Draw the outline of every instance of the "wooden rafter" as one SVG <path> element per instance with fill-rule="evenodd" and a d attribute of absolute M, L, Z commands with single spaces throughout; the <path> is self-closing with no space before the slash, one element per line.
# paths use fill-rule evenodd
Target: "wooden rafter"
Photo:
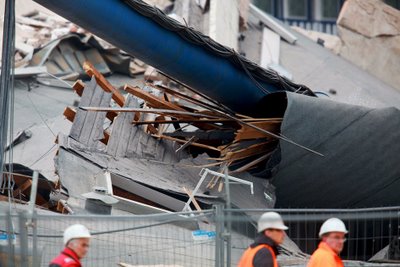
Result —
<path fill-rule="evenodd" d="M 101 73 L 97 71 L 93 65 L 89 62 L 85 61 L 83 65 L 83 68 L 87 74 L 91 77 L 93 76 L 95 77 L 97 82 L 104 91 L 112 93 L 112 97 L 116 103 L 120 106 L 124 106 L 125 100 L 124 96 L 107 81 Z"/>
<path fill-rule="evenodd" d="M 236 136 L 235 141 L 237 141 L 249 139 L 253 139 L 269 137 L 270 135 L 259 131 L 259 130 L 250 127 L 246 125 L 242 125 L 241 129 L 238 130 Z M 279 121 L 262 121 L 258 122 L 251 122 L 251 124 L 270 132 L 279 132 L 280 130 L 281 122 Z"/>
<path fill-rule="evenodd" d="M 243 159 L 252 156 L 257 155 L 271 151 L 275 146 L 275 142 L 269 141 L 268 142 L 258 143 L 260 144 L 255 144 L 246 148 L 238 150 L 239 151 L 229 151 L 225 153 L 224 152 L 222 153 L 223 157 L 222 158 L 218 158 L 217 160 L 224 161 L 234 161 Z"/>
<path fill-rule="evenodd" d="M 214 151 L 216 151 L 220 152 L 220 150 L 219 149 L 212 146 L 210 146 L 194 142 L 190 143 L 191 146 L 201 147 L 202 148 Z M 188 141 L 180 139 L 163 135 L 152 135 L 157 138 L 165 139 L 178 142 L 179 143 L 185 143 Z"/>

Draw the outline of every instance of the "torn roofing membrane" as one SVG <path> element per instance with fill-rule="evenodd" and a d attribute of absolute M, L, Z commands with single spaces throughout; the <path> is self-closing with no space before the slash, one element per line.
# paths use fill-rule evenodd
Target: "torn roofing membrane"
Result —
<path fill-rule="evenodd" d="M 280 142 L 280 152 L 281 160 L 272 176 L 272 182 L 275 186 L 277 198 L 276 207 L 281 208 L 287 207 L 296 208 L 350 208 L 398 205 L 400 198 L 398 192 L 400 185 L 400 168 L 399 164 L 400 154 L 400 111 L 395 108 L 388 108 L 374 109 L 358 106 L 339 103 L 328 100 L 312 98 L 288 92 L 288 105 L 281 128 L 281 134 L 296 142 L 322 153 L 324 157 L 313 154 L 285 142 Z"/>

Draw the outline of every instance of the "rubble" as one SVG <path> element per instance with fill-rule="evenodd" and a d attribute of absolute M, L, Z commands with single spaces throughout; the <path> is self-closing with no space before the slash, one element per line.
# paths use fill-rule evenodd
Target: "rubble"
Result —
<path fill-rule="evenodd" d="M 209 103 L 207 99 L 198 100 L 182 93 L 177 92 L 163 85 L 152 86 L 148 83 L 145 90 L 127 85 L 123 88 L 127 92 L 144 101 L 145 109 L 137 108 L 129 109 L 85 107 L 81 102 L 81 109 L 88 111 L 127 112 L 135 112 L 135 119 L 131 122 L 135 125 L 144 125 L 146 132 L 157 138 L 170 140 L 180 143 L 189 148 L 195 156 L 204 152 L 209 152 L 219 163 L 231 166 L 234 172 L 247 171 L 268 160 L 268 156 L 276 147 L 276 137 L 272 137 L 268 133 L 278 134 L 282 118 L 253 118 L 242 115 L 229 115 L 229 110 L 221 109 L 217 102 Z M 149 118 L 145 114 L 142 120 L 140 112 L 158 114 Z M 195 129 L 181 131 L 188 126 Z M 251 127 L 253 126 L 261 128 L 264 132 Z M 148 92 L 155 91 L 156 95 Z M 171 131 L 169 125 L 175 129 Z M 185 101 L 188 105 L 184 106 Z"/>
<path fill-rule="evenodd" d="M 24 14 L 18 13 L 16 20 L 16 39 L 15 54 L 14 58 L 15 62 L 15 78 L 39 77 L 39 82 L 42 81 L 47 84 L 59 87 L 64 86 L 52 81 L 44 81 L 51 75 L 57 76 L 62 80 L 75 80 L 86 75 L 82 68 L 83 62 L 87 60 L 91 61 L 102 74 L 108 75 L 112 72 L 116 72 L 132 76 L 143 74 L 147 66 L 142 62 L 129 56 L 100 38 L 96 37 L 74 24 L 54 14 L 49 14 L 42 11 L 32 10 Z"/>
<path fill-rule="evenodd" d="M 46 71 L 63 79 L 75 80 L 79 77 L 91 77 L 90 81 L 77 80 L 72 87 L 81 99 L 78 108 L 69 106 L 65 108 L 64 115 L 72 124 L 69 134 L 60 133 L 57 138 L 56 169 L 60 184 L 52 185 L 60 191 L 55 209 L 62 213 L 76 214 L 89 212 L 96 213 L 96 208 L 84 206 L 85 199 L 105 200 L 92 192 L 93 187 L 100 186 L 107 197 L 118 201 L 107 201 L 116 208 L 133 213 L 154 213 L 186 210 L 186 208 L 201 210 L 224 201 L 224 181 L 218 176 L 213 177 L 197 188 L 200 173 L 208 168 L 243 178 L 254 186 L 254 196 L 246 187 L 235 185 L 231 190 L 233 207 L 242 208 L 270 208 L 275 206 L 275 191 L 268 178 L 273 178 L 280 195 L 279 205 L 286 207 L 294 203 L 306 206 L 317 202 L 304 189 L 318 191 L 323 207 L 335 204 L 335 199 L 322 198 L 330 194 L 320 189 L 328 179 L 340 188 L 344 182 L 334 175 L 335 171 L 349 172 L 348 177 L 362 176 L 356 181 L 364 181 L 368 175 L 354 170 L 342 162 L 338 155 L 358 153 L 353 163 L 367 166 L 362 156 L 369 153 L 362 150 L 369 147 L 362 142 L 355 150 L 350 146 L 341 146 L 351 140 L 351 134 L 345 135 L 340 131 L 355 128 L 361 115 L 345 126 L 335 122 L 350 120 L 360 112 L 376 114 L 371 123 L 361 128 L 365 130 L 363 141 L 373 135 L 369 125 L 382 129 L 386 126 L 376 123 L 384 116 L 392 117 L 396 110 L 367 110 L 357 107 L 340 105 L 336 108 L 331 108 L 334 104 L 314 98 L 283 93 L 276 93 L 263 98 L 261 105 L 266 111 L 260 118 L 237 113 L 214 99 L 178 82 L 171 86 L 166 75 L 154 69 L 116 49 L 99 45 L 91 36 L 65 35 L 65 27 L 56 32 L 62 35 L 29 59 L 31 49 L 22 49 L 18 56 L 21 67 L 28 61 L 35 66 L 46 66 Z M 122 88 L 114 86 L 104 77 L 115 71 L 131 75 L 144 74 L 146 82 L 143 86 L 126 85 Z M 29 17 L 19 19 L 21 26 L 31 29 L 41 27 L 40 33 L 47 36 L 48 24 L 34 21 Z M 17 184 L 14 193 L 22 201 L 26 201 L 30 182 L 24 177 Z M 300 143 L 323 153 L 327 157 L 314 159 L 315 155 L 297 147 L 279 140 L 289 141 L 286 135 Z M 352 189 L 354 198 L 351 203 L 342 201 L 339 205 L 359 205 L 363 194 Z M 293 47 L 298 38 L 280 27 L 276 27 Z M 352 116 L 329 116 L 325 114 L 349 109 Z M 49 208 L 50 199 L 39 199 L 38 204 Z M 395 199 L 394 191 L 386 190 L 388 201 Z M 382 182 L 389 180 L 389 175 L 380 169 Z M 354 182 L 341 192 L 347 194 L 354 185 L 360 186 Z M 258 20 L 272 22 L 266 17 L 253 14 Z M 325 121 L 329 121 L 320 132 L 314 130 Z M 398 140 L 398 134 L 394 134 L 385 141 Z M 381 146 L 373 144 L 380 155 L 383 150 Z M 341 134 L 345 138 L 340 142 L 334 143 Z M 320 183 L 316 190 L 307 185 Z M 283 120 L 283 116 L 295 117 L 294 122 L 290 119 Z M 383 151 L 395 154 L 396 148 Z M 37 77 L 38 81 L 47 82 L 44 77 Z M 318 171 L 326 168 L 324 175 L 319 175 Z M 368 194 L 372 198 L 379 199 L 379 195 Z M 205 9 L 205 1 L 197 1 Z M 383 186 L 375 179 L 370 179 L 378 185 Z M 112 213 L 111 207 L 103 213 Z M 304 124 L 298 125 L 306 117 Z M 296 194 L 304 194 L 296 199 Z M 297 117 L 289 114 L 299 113 Z M 275 35 L 278 40 L 283 36 Z"/>
<path fill-rule="evenodd" d="M 15 202 L 27 204 L 29 202 L 30 198 L 32 182 L 32 178 L 33 170 L 27 167 L 20 164 L 6 164 L 4 168 L 2 181 L 6 181 L 8 180 L 12 181 L 12 197 Z M 54 203 L 50 202 L 50 195 L 55 192 L 56 188 L 56 184 L 48 180 L 44 176 L 40 174 L 39 176 L 38 185 L 35 204 L 39 207 L 49 209 L 54 209 Z M 0 200 L 4 201 L 8 201 L 8 191 L 2 191 L 0 194 Z"/>
<path fill-rule="evenodd" d="M 154 162 L 153 170 L 160 163 L 166 173 L 168 168 L 174 169 L 174 165 L 180 165 L 180 172 L 187 172 L 180 181 L 169 181 L 161 188 L 191 197 L 198 209 L 216 197 L 194 192 L 197 201 L 191 196 L 199 167 L 210 166 L 230 166 L 230 173 L 236 174 L 256 169 L 267 161 L 277 143 L 276 139 L 263 132 L 259 132 L 251 127 L 252 123 L 267 132 L 279 132 L 281 118 L 272 119 L 252 118 L 241 115 L 228 115 L 228 111 L 210 99 L 202 99 L 199 95 L 189 91 L 185 93 L 173 90 L 161 84 L 154 85 L 148 84 L 143 88 L 125 85 L 125 97 L 105 79 L 90 63 L 86 62 L 84 66 L 85 71 L 94 78 L 88 85 L 78 80 L 73 87 L 81 97 L 80 108 L 76 110 L 70 107 L 65 108 L 64 116 L 73 123 L 69 136 L 58 136 L 59 147 L 68 151 L 80 147 L 79 154 L 97 165 L 103 165 L 110 173 L 110 181 L 120 189 L 108 188 L 112 196 L 123 188 L 125 193 L 121 192 L 125 199 L 129 195 L 137 195 L 134 200 L 146 198 L 145 202 L 153 206 L 175 210 L 182 210 L 184 204 L 169 196 L 154 192 L 149 195 L 150 187 L 161 187 L 160 182 L 154 183 L 148 179 L 140 178 L 135 174 L 129 174 L 129 169 L 136 165 L 135 172 L 140 174 L 140 166 L 145 158 Z M 65 152 L 58 151 L 58 171 L 62 183 L 70 189 L 72 185 L 67 183 L 63 170 L 68 164 Z M 202 192 L 212 190 L 221 193 L 223 182 L 218 178 L 213 178 L 202 186 Z M 260 205 L 267 206 L 269 201 L 273 201 L 272 193 L 269 200 L 258 199 Z M 81 192 L 73 192 L 75 196 L 89 191 L 87 186 L 80 186 Z M 239 205 L 247 205 L 238 199 L 233 202 Z M 135 177 L 128 185 L 125 177 Z M 204 152 L 212 157 L 205 161 Z M 185 157 L 188 161 L 185 168 L 182 164 Z M 198 158 L 197 163 L 191 162 L 190 158 Z M 265 190 L 263 185 L 256 190 Z M 252 178 L 253 183 L 258 179 Z M 170 167 L 164 164 L 172 164 Z M 258 194 L 257 198 L 263 195 Z"/>

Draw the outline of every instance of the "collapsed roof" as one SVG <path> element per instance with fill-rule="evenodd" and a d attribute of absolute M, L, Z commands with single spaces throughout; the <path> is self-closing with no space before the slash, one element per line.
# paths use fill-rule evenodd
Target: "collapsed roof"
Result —
<path fill-rule="evenodd" d="M 334 109 L 345 110 L 340 104 L 332 104 L 334 108 L 320 99 L 305 99 L 288 96 L 289 105 L 286 109 L 286 97 L 270 95 L 265 97 L 260 92 L 254 77 L 261 81 L 265 75 L 270 77 L 266 81 L 270 87 L 276 81 L 291 91 L 296 91 L 296 85 L 268 70 L 264 70 L 242 57 L 236 55 L 231 59 L 241 59 L 229 63 L 230 68 L 236 64 L 234 73 L 238 72 L 237 64 L 245 64 L 244 70 L 249 70 L 253 74 L 245 78 L 250 78 L 252 86 L 248 87 L 239 85 L 237 77 L 220 75 L 212 67 L 219 67 L 223 56 L 229 57 L 233 54 L 224 47 L 198 33 L 179 24 L 168 18 L 161 12 L 139 1 L 109 1 L 100 5 L 95 1 L 91 3 L 93 9 L 90 15 L 84 7 L 78 8 L 82 3 L 78 1 L 60 1 L 56 2 L 39 0 L 39 2 L 67 17 L 80 23 L 107 40 L 148 61 L 171 75 L 180 79 L 218 101 L 239 111 L 254 110 L 254 103 L 258 103 L 258 110 L 264 114 L 284 116 L 284 126 L 293 118 L 297 123 L 295 129 L 282 127 L 280 134 L 304 146 L 318 149 L 311 140 L 322 143 L 321 136 L 315 135 L 317 129 L 328 129 L 333 133 L 340 133 L 344 120 L 340 117 L 332 118 L 332 123 L 324 125 L 318 116 L 329 118 L 335 114 L 340 114 Z M 373 108 L 385 106 L 399 106 L 400 95 L 387 86 L 308 40 L 298 35 L 299 39 L 295 45 L 283 43 L 282 64 L 292 72 L 295 79 L 309 82 L 320 91 L 325 92 L 334 99 L 353 104 L 364 104 Z M 278 205 L 283 206 L 292 206 L 293 199 L 287 185 L 300 170 L 299 165 L 289 164 L 291 157 L 297 149 L 295 145 L 280 141 L 280 149 L 270 159 L 265 169 L 259 172 L 259 176 L 271 178 L 278 187 L 280 198 Z M 333 143 L 321 158 L 303 150 L 307 156 L 312 158 L 311 163 L 319 172 L 333 168 L 346 174 L 346 179 L 354 179 L 363 185 L 372 185 L 369 180 L 364 180 L 363 171 L 354 170 L 355 165 L 349 164 L 336 165 L 327 159 L 338 157 L 343 153 Z M 123 16 L 111 16 L 110 20 L 98 20 L 98 15 L 110 16 L 106 6 L 127 14 L 134 21 L 143 23 L 141 27 L 130 27 L 131 23 L 124 23 L 123 34 L 113 35 L 114 31 L 108 30 L 111 25 L 120 24 L 118 20 Z M 170 45 L 155 46 L 152 50 L 146 46 L 147 42 L 158 43 L 159 37 L 167 42 L 181 40 L 186 48 L 197 52 L 194 54 L 175 54 L 169 49 Z M 371 205 L 371 202 L 362 202 L 360 198 L 365 197 L 361 194 L 353 196 L 357 199 L 339 202 L 326 198 L 326 202 L 319 202 L 318 207 Z M 176 65 L 176 56 L 182 60 L 183 66 L 191 66 L 198 61 L 191 57 L 200 52 L 204 58 L 215 57 L 219 60 L 209 64 L 200 60 L 201 72 Z M 251 41 L 265 26 L 259 23 L 258 17 L 253 15 L 249 19 L 249 29 L 246 34 L 253 34 L 253 38 L 245 38 L 244 43 Z M 390 181 L 397 178 L 396 168 L 380 172 L 383 187 Z M 315 199 L 311 196 L 304 193 L 302 202 L 295 200 L 299 207 L 309 206 Z M 310 188 L 318 184 L 319 176 L 310 176 Z M 386 147 L 379 143 L 375 147 L 377 152 L 386 151 Z M 300 92 L 312 94 L 306 87 L 299 86 Z M 393 143 L 398 142 L 398 135 L 392 135 L 389 140 Z M 160 34 L 147 34 L 141 30 L 151 29 Z M 347 137 L 351 144 L 357 143 L 351 139 L 359 138 L 355 135 Z M 358 134 L 359 125 L 354 121 L 354 134 Z M 362 112 L 365 108 L 354 106 L 350 109 Z M 297 115 L 308 108 L 307 117 Z M 343 183 L 337 182 L 344 188 L 343 195 L 349 194 Z M 380 87 L 380 95 L 373 93 L 374 88 Z M 397 151 L 393 147 L 388 153 L 393 156 Z M 393 203 L 393 198 L 388 198 L 383 204 Z M 351 149 L 358 155 L 365 150 Z M 140 36 L 141 42 L 129 38 Z M 372 129 L 383 125 L 367 125 Z M 204 65 L 211 75 L 205 75 Z M 303 129 L 309 122 L 313 122 L 308 128 Z M 295 136 L 292 131 L 301 136 L 302 138 Z M 363 143 L 363 149 L 370 148 Z M 241 89 L 232 91 L 233 87 Z M 317 75 L 318 79 L 309 73 Z M 374 134 L 380 132 L 371 130 Z M 292 111 L 293 106 L 298 109 Z M 307 130 L 312 131 L 307 135 Z M 363 164 L 362 159 L 358 164 Z M 252 51 L 260 51 L 259 48 Z M 334 142 L 333 138 L 328 142 Z M 280 171 L 276 171 L 278 165 Z M 283 167 L 287 168 L 287 174 Z"/>
<path fill-rule="evenodd" d="M 157 9 L 137 0 L 119 1 L 113 0 L 101 1 L 56 1 L 38 0 L 37 2 L 78 24 L 100 37 L 176 79 L 200 91 L 237 112 L 256 115 L 257 111 L 252 107 L 269 92 L 285 90 L 310 95 L 315 95 L 310 89 L 303 85 L 296 84 L 280 76 L 276 72 L 262 68 L 226 47 L 219 44 L 203 34 L 187 27 L 170 18 Z M 241 99 L 246 99 L 245 104 Z M 115 16 L 116 12 L 120 16 Z"/>

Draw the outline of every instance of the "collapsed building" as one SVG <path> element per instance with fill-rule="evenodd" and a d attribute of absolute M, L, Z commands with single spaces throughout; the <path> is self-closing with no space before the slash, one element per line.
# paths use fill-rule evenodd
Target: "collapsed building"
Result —
<path fill-rule="evenodd" d="M 78 74 L 92 77 L 88 82 L 77 81 L 73 87 L 80 98 L 79 108 L 66 108 L 64 114 L 73 124 L 68 134 L 58 134 L 57 142 L 56 170 L 64 193 L 69 196 L 68 203 L 60 200 L 59 211 L 76 214 L 84 205 L 87 197 L 123 210 L 142 213 L 177 211 L 188 208 L 187 199 L 197 203 L 189 208 L 202 209 L 219 202 L 224 202 L 223 180 L 213 177 L 202 184 L 198 184 L 199 178 L 208 169 L 221 172 L 225 171 L 240 184 L 230 188 L 232 206 L 239 208 L 344 208 L 389 206 L 398 204 L 397 190 L 400 175 L 398 165 L 399 147 L 394 145 L 399 139 L 399 97 L 392 89 L 330 54 L 325 54 L 322 48 L 301 36 L 295 36 L 295 41 L 281 42 L 282 56 L 281 63 L 292 69 L 299 69 L 294 78 L 314 88 L 312 73 L 318 71 L 320 91 L 343 103 L 332 101 L 305 86 L 293 83 L 286 71 L 275 65 L 275 71 L 263 69 L 241 56 L 167 17 L 161 12 L 138 1 L 108 1 L 100 3 L 91 2 L 94 12 L 88 14 L 85 4 L 78 1 L 37 1 L 156 68 L 166 76 L 174 79 L 184 90 L 175 90 L 164 84 L 147 84 L 141 87 L 126 85 L 123 94 L 109 83 L 94 67 L 87 63 Z M 253 8 L 248 24 L 247 35 L 239 46 L 254 45 L 252 38 L 267 31 L 264 23 L 274 19 L 263 17 Z M 66 51 L 60 54 L 49 53 L 39 65 L 51 66 L 54 61 L 64 58 L 70 67 Z M 95 186 L 104 188 L 118 203 L 107 202 L 103 196 L 88 194 Z M 107 11 L 107 7 L 116 9 L 127 16 L 115 17 Z M 131 18 L 133 21 L 124 21 L 118 34 L 111 28 L 121 24 L 120 18 Z M 379 87 L 381 94 L 377 97 L 371 84 Z M 54 75 L 64 75 L 63 70 L 57 70 Z M 289 58 L 285 51 L 298 54 Z M 363 78 L 354 82 L 353 75 Z M 276 72 L 287 75 L 285 79 Z"/>

